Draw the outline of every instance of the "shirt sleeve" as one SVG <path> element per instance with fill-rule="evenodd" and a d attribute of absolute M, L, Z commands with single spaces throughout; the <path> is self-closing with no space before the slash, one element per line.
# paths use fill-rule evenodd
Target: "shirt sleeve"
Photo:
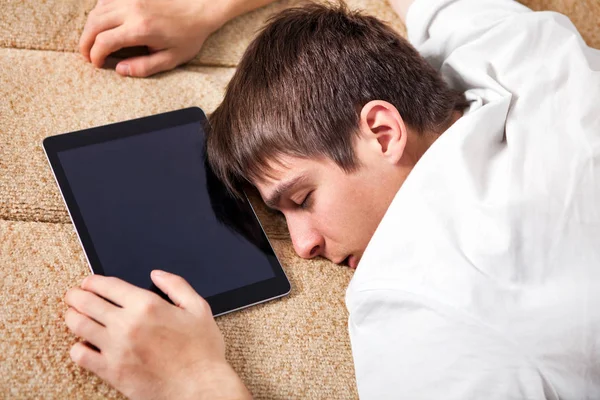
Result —
<path fill-rule="evenodd" d="M 429 40 L 443 40 L 451 37 L 455 40 L 459 37 L 476 37 L 497 24 L 513 16 L 525 13 L 532 13 L 530 9 L 513 0 L 416 0 L 409 9 L 406 20 L 408 39 L 416 47 L 420 47 Z M 455 47 L 461 43 L 454 43 Z"/>
<path fill-rule="evenodd" d="M 559 399 L 555 391 L 523 349 L 519 349 L 498 333 L 477 323 L 418 297 L 393 290 L 369 290 L 354 294 L 349 304 L 350 315 L 349 328 L 356 373 L 358 391 L 361 399 L 457 399 Z"/>
<path fill-rule="evenodd" d="M 472 89 L 496 93 L 503 97 L 512 97 L 511 105 L 512 121 L 523 121 L 527 119 L 539 124 L 547 120 L 556 121 L 547 117 L 566 113 L 565 107 L 576 108 L 579 115 L 584 110 L 597 110 L 597 85 L 591 83 L 597 81 L 600 68 L 600 51 L 588 47 L 568 17 L 552 11 L 534 12 L 513 0 L 417 0 L 408 10 L 407 27 L 410 41 L 424 58 L 436 69 L 453 89 L 464 91 Z M 578 102 L 567 101 L 576 97 Z"/>

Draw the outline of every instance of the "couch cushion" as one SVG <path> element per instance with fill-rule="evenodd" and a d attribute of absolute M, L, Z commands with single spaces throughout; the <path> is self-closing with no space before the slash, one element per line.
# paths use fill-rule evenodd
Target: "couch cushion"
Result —
<path fill-rule="evenodd" d="M 115 398 L 120 396 L 97 378 L 77 368 L 68 358 L 68 349 L 75 339 L 64 326 L 63 315 L 66 308 L 62 299 L 68 287 L 78 284 L 87 271 L 87 265 L 41 148 L 41 140 L 46 136 L 195 105 L 211 112 L 221 100 L 224 88 L 233 73 L 231 68 L 200 68 L 193 65 L 235 66 L 252 37 L 270 15 L 302 0 L 283 0 L 232 21 L 211 37 L 190 66 L 146 80 L 120 78 L 111 71 L 94 69 L 76 54 L 76 46 L 88 12 L 96 0 L 50 0 L 27 2 L 0 0 L 0 47 L 49 50 L 43 51 L 0 49 L 0 229 L 0 354 L 0 397 L 13 398 L 35 397 L 54 398 Z M 352 272 L 325 261 L 309 261 L 297 259 L 285 233 L 285 221 L 266 212 L 262 204 L 254 204 L 292 283 L 291 297 L 218 318 L 228 345 L 227 357 L 257 398 L 356 398 L 353 367 L 347 333 L 343 294 Z M 565 13 L 572 19 L 590 45 L 600 48 L 600 31 L 598 27 L 600 4 L 597 0 L 527 0 L 522 2 L 535 10 L 553 10 Z M 388 21 L 401 32 L 405 29 L 384 0 L 349 0 L 350 7 L 361 8 Z"/>
<path fill-rule="evenodd" d="M 10 49 L 0 49 L 0 148 L 0 218 L 14 220 L 30 220 L 54 222 L 70 222 L 41 145 L 43 137 L 196 105 L 201 107 L 207 112 L 211 112 L 221 101 L 225 87 L 233 72 L 232 68 L 214 68 L 189 66 L 149 79 L 122 78 L 110 70 L 94 68 L 72 53 Z"/>
<path fill-rule="evenodd" d="M 228 360 L 257 398 L 281 398 L 344 399 L 356 397 L 354 373 L 347 331 L 347 316 L 343 301 L 344 292 L 351 275 L 351 270 L 320 261 L 298 261 L 288 240 L 274 240 L 273 245 L 292 283 L 292 293 L 288 297 L 216 318 L 225 337 Z M 76 339 L 66 328 L 63 317 L 66 307 L 63 298 L 68 288 L 79 284 L 89 270 L 72 225 L 47 223 L 0 221 L 0 315 L 0 397 L 25 398 L 41 396 L 45 398 L 120 398 L 116 392 L 93 375 L 82 370 L 69 359 L 69 349 Z"/>
<path fill-rule="evenodd" d="M 17 2 L 9 0 L 0 0 L 0 8 L 3 12 L 3 17 L 0 21 L 0 47 L 8 47 L 76 52 L 79 38 L 89 12 L 95 6 L 96 0 L 51 0 L 40 2 Z M 207 40 L 202 50 L 191 63 L 224 66 L 235 66 L 255 33 L 269 16 L 287 7 L 301 4 L 304 0 L 280 0 L 236 19 L 227 24 Z M 553 10 L 567 14 L 577 26 L 585 40 L 592 46 L 600 49 L 600 32 L 596 16 L 600 15 L 600 3 L 596 0 L 522 0 L 520 2 L 535 10 Z M 404 26 L 399 18 L 392 10 L 387 1 L 379 0 L 346 0 L 350 7 L 363 10 L 388 22 L 400 32 L 405 32 Z M 318 0 L 324 2 L 333 0 Z"/>
<path fill-rule="evenodd" d="M 89 12 L 96 4 L 96 0 L 51 0 L 40 2 L 17 2 L 9 0 L 0 0 L 0 8 L 4 17 L 0 20 L 0 47 L 6 47 L 76 52 L 79 39 Z M 219 66 L 235 66 L 252 38 L 267 18 L 285 8 L 299 4 L 305 0 L 283 0 L 271 4 L 242 16 L 230 22 L 208 39 L 199 55 L 191 63 Z M 349 0 L 348 4 L 352 7 L 366 10 L 370 13 L 390 22 L 393 26 L 401 30 L 403 26 L 399 18 L 386 3 L 379 0 Z"/>

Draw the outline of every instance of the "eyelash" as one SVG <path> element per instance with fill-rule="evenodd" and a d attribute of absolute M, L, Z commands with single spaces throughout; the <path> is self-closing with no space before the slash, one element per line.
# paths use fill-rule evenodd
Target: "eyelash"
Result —
<path fill-rule="evenodd" d="M 303 209 L 306 209 L 310 206 L 306 203 L 308 203 L 313 192 L 312 191 L 308 193 L 301 204 L 298 205 L 299 207 Z"/>

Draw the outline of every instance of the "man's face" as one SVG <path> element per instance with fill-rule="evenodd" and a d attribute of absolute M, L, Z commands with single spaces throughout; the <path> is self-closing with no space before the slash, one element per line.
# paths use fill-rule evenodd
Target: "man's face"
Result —
<path fill-rule="evenodd" d="M 348 174 L 329 158 L 310 159 L 287 156 L 278 157 L 277 162 L 268 163 L 272 177 L 267 177 L 254 183 L 268 207 L 281 211 L 285 217 L 295 250 L 300 257 L 307 258 L 321 256 L 339 264 L 345 261 L 352 268 L 356 268 L 370 240 L 397 192 L 416 163 L 439 135 L 417 134 L 407 127 L 395 107 L 386 101 L 375 100 L 366 104 L 361 111 L 358 134 L 354 139 L 353 147 L 359 168 Z M 461 116 L 457 111 L 453 121 Z"/>
<path fill-rule="evenodd" d="M 345 262 L 352 268 L 356 268 L 368 243 L 406 175 L 378 157 L 371 156 L 367 143 L 360 142 L 355 150 L 362 167 L 349 175 L 328 158 L 324 158 L 316 160 L 293 157 L 283 157 L 279 159 L 285 166 L 270 164 L 273 171 L 273 179 L 266 179 L 256 185 L 267 205 L 282 212 L 286 220 L 295 251 L 302 258 L 310 258 L 321 256 L 339 264 Z M 289 186 L 281 193 L 278 201 L 275 195 L 278 187 Z"/>

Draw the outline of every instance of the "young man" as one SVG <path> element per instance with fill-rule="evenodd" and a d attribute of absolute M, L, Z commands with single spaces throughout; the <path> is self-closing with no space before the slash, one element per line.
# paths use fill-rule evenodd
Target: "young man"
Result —
<path fill-rule="evenodd" d="M 600 52 L 587 47 L 568 18 L 554 13 L 536 13 L 510 0 L 416 0 L 406 18 L 410 41 L 426 61 L 404 40 L 376 19 L 342 9 L 313 6 L 285 11 L 273 20 L 250 46 L 229 86 L 224 101 L 211 117 L 212 130 L 208 140 L 209 159 L 216 172 L 234 193 L 246 184 L 256 186 L 267 204 L 285 215 L 296 252 L 303 257 L 322 256 L 357 269 L 347 293 L 350 333 L 359 393 L 362 398 L 457 399 L 583 399 L 600 397 L 600 308 L 600 165 Z M 75 361 L 94 372 L 131 398 L 174 397 L 240 398 L 249 395 L 224 359 L 223 343 L 205 302 L 178 276 L 153 274 L 153 281 L 181 307 L 173 307 L 152 294 L 112 278 L 93 276 L 67 294 L 69 328 L 101 349 L 101 354 L 78 343 L 71 352 Z M 394 4 L 402 14 L 411 0 Z M 123 307 L 114 307 L 97 294 Z"/>

